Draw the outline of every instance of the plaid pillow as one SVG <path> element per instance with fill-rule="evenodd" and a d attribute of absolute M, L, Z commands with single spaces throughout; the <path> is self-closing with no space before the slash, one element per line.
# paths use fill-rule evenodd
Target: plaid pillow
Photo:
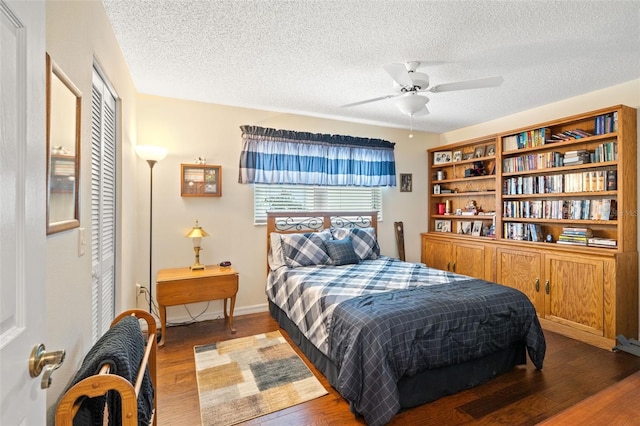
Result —
<path fill-rule="evenodd" d="M 331 233 L 327 230 L 319 232 L 299 234 L 281 234 L 280 238 L 285 259 L 288 266 L 293 268 L 302 266 L 323 265 L 330 263 L 330 259 L 324 247 L 324 241 L 331 240 Z"/>
<path fill-rule="evenodd" d="M 355 251 L 361 260 L 376 259 L 380 256 L 380 248 L 376 238 L 375 231 L 372 227 L 366 228 L 330 228 L 334 239 L 339 240 L 350 237 Z"/>
<path fill-rule="evenodd" d="M 337 266 L 348 264 L 357 264 L 360 260 L 359 256 L 356 254 L 350 237 L 347 237 L 341 240 L 333 240 L 325 241 L 324 244 L 333 264 Z"/>

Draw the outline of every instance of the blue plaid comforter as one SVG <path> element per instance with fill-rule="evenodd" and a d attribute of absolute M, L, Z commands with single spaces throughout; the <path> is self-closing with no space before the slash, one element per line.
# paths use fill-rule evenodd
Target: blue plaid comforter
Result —
<path fill-rule="evenodd" d="M 338 383 L 334 385 L 357 413 L 362 414 L 369 425 L 386 424 L 400 409 L 397 380 L 404 375 L 411 376 L 422 370 L 460 363 L 487 355 L 518 341 L 525 341 L 531 360 L 537 368 L 542 368 L 546 345 L 534 308 L 525 295 L 517 290 L 464 276 L 387 258 L 364 262 L 357 265 L 308 267 L 291 269 L 285 267 L 271 272 L 267 287 L 268 298 L 283 310 L 313 344 L 334 361 L 338 369 Z"/>

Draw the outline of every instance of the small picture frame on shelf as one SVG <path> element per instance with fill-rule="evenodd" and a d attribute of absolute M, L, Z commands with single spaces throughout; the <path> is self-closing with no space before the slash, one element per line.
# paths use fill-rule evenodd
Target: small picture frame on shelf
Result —
<path fill-rule="evenodd" d="M 434 153 L 434 165 L 450 163 L 452 158 L 452 151 L 440 151 Z"/>
<path fill-rule="evenodd" d="M 460 234 L 466 235 L 470 235 L 472 230 L 472 223 L 469 221 L 458 221 L 457 224 L 457 233 Z"/>
<path fill-rule="evenodd" d="M 496 152 L 496 145 L 494 144 L 488 144 L 486 148 L 485 156 L 495 156 Z"/>
<path fill-rule="evenodd" d="M 475 157 L 473 158 L 480 158 L 485 156 L 485 146 L 479 146 L 475 148 L 473 156 Z"/>
<path fill-rule="evenodd" d="M 451 232 L 451 220 L 435 220 L 435 231 L 438 232 Z"/>
<path fill-rule="evenodd" d="M 439 184 L 435 184 L 433 187 L 433 193 L 436 194 L 441 194 L 441 186 Z"/>
<path fill-rule="evenodd" d="M 478 237 L 482 236 L 482 226 L 483 222 L 479 220 L 473 222 L 473 226 L 471 234 L 472 236 L 476 236 Z"/>
<path fill-rule="evenodd" d="M 457 162 L 462 161 L 462 151 L 458 150 L 453 152 L 452 157 L 453 162 Z"/>
<path fill-rule="evenodd" d="M 474 152 L 470 152 L 466 153 L 463 153 L 463 160 L 472 160 L 474 157 Z"/>

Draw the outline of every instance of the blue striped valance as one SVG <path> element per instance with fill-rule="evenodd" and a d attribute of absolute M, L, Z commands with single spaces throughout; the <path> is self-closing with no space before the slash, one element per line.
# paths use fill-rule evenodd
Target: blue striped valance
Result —
<path fill-rule="evenodd" d="M 240 160 L 239 183 L 281 184 L 298 184 L 328 186 L 396 186 L 396 177 L 394 151 L 394 144 L 384 140 L 280 130 L 255 126 L 241 126 L 243 143 Z"/>

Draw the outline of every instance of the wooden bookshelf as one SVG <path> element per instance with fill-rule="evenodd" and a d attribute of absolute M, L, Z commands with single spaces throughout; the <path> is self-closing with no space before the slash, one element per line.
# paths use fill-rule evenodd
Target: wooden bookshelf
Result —
<path fill-rule="evenodd" d="M 541 322 L 548 329 L 609 349 L 615 345 L 615 335 L 638 336 L 637 178 L 637 114 L 635 109 L 619 105 L 428 150 L 429 166 L 428 232 L 422 234 L 422 261 L 430 266 L 481 278 L 518 288 L 529 296 L 538 311 Z M 466 228 L 457 223 L 483 221 L 482 234 L 459 233 Z M 472 159 L 464 159 L 464 153 L 476 153 L 476 149 L 484 155 Z M 463 214 L 474 203 L 479 214 L 471 216 Z M 485 156 L 487 146 L 496 146 L 494 155 Z M 591 244 L 602 242 L 610 245 L 588 245 L 589 236 L 597 237 Z M 453 152 L 463 152 L 463 158 L 455 162 Z M 441 226 L 443 220 L 452 222 L 447 227 Z M 441 211 L 443 202 L 450 210 Z"/>

